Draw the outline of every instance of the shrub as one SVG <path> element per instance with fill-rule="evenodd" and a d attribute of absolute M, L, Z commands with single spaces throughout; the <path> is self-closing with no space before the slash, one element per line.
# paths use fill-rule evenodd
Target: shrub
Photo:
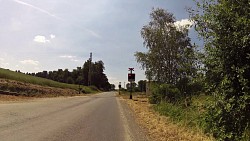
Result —
<path fill-rule="evenodd" d="M 152 94 L 150 98 L 149 97 L 149 102 L 153 104 L 156 104 L 161 102 L 162 101 L 168 101 L 172 103 L 174 103 L 178 101 L 181 97 L 181 95 L 179 89 L 174 86 L 170 84 L 154 84 L 151 89 L 152 89 Z"/>

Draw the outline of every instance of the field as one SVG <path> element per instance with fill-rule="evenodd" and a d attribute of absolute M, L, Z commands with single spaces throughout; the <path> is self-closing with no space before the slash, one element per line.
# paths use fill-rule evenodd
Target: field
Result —
<path fill-rule="evenodd" d="M 46 79 L 33 76 L 27 75 L 25 74 L 12 71 L 0 68 L 0 79 L 7 81 L 11 80 L 24 83 L 42 86 L 46 87 L 50 87 L 66 89 L 71 89 L 77 91 L 79 90 L 79 85 L 77 85 L 62 83 Z M 97 91 L 92 89 L 92 88 L 84 86 L 81 86 L 81 88 L 84 92 L 85 93 L 93 93 Z M 8 86 L 0 89 L 4 90 L 8 90 L 9 89 L 7 88 L 12 86 Z"/>

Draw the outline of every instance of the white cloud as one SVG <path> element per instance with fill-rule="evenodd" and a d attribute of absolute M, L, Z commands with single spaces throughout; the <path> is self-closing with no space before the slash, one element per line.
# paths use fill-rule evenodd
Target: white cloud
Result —
<path fill-rule="evenodd" d="M 68 58 L 69 59 L 76 58 L 76 56 L 67 55 L 58 56 L 61 58 Z"/>
<path fill-rule="evenodd" d="M 38 35 L 34 37 L 33 41 L 40 43 L 43 43 L 50 42 L 48 39 L 47 40 L 45 36 Z"/>
<path fill-rule="evenodd" d="M 191 28 L 191 27 L 194 23 L 188 19 L 183 19 L 179 21 L 177 21 L 174 23 L 176 27 L 181 28 L 185 27 L 189 29 Z"/>
<path fill-rule="evenodd" d="M 56 36 L 53 34 L 51 34 L 50 37 L 52 39 L 54 39 Z"/>
<path fill-rule="evenodd" d="M 22 64 L 27 65 L 31 65 L 38 66 L 39 65 L 39 61 L 31 60 L 24 60 L 19 62 Z"/>
<path fill-rule="evenodd" d="M 76 59 L 76 56 L 67 55 L 58 56 L 61 58 L 65 58 L 70 60 L 71 61 L 77 62 L 80 61 Z"/>

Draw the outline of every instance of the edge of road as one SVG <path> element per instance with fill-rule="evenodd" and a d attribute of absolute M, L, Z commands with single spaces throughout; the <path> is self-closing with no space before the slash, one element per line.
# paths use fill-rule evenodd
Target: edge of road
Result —
<path fill-rule="evenodd" d="M 123 121 L 125 124 L 123 125 L 126 133 L 125 140 L 126 141 L 149 141 L 149 136 L 145 133 L 144 129 L 140 127 L 138 123 L 136 121 L 134 116 L 135 116 L 133 112 L 129 106 L 127 105 L 125 101 L 123 101 L 118 97 L 116 97 L 117 102 L 118 106 L 119 110 L 120 108 L 121 114 L 120 112 Z"/>

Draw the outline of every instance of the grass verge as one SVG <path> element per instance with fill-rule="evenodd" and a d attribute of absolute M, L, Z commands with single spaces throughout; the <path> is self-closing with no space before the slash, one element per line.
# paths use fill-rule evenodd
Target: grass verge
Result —
<path fill-rule="evenodd" d="M 134 111 L 136 119 L 139 124 L 146 129 L 149 135 L 152 140 L 163 141 L 169 140 L 170 141 L 182 140 L 185 141 L 213 141 L 214 139 L 209 136 L 204 134 L 200 128 L 200 126 L 195 127 L 198 123 L 199 117 L 196 111 L 189 112 L 193 110 L 190 107 L 189 111 L 185 111 L 180 107 L 176 107 L 172 105 L 167 105 L 163 103 L 159 105 L 153 105 L 148 103 L 148 99 L 145 95 L 141 95 L 137 93 L 133 93 L 133 100 L 129 100 L 129 93 L 122 93 L 120 96 L 122 100 L 126 101 L 133 111 Z M 197 106 L 201 107 L 202 105 L 199 100 L 194 100 L 194 102 Z M 193 112 L 197 115 L 194 117 L 190 117 Z M 200 112 L 202 112 L 203 108 L 199 108 Z M 182 120 L 184 119 L 189 119 L 184 122 Z M 207 98 L 203 97 L 204 101 Z M 190 116 L 189 113 L 187 113 L 190 112 Z"/>
<path fill-rule="evenodd" d="M 169 117 L 173 122 L 192 129 L 192 130 L 197 131 L 203 130 L 204 132 L 205 124 L 204 115 L 206 111 L 205 110 L 206 105 L 210 103 L 208 102 L 212 102 L 212 97 L 210 96 L 201 95 L 199 96 L 193 96 L 192 99 L 191 105 L 187 107 L 182 104 L 175 104 L 164 102 L 161 103 L 153 106 L 154 110 L 158 112 L 162 115 Z"/>

